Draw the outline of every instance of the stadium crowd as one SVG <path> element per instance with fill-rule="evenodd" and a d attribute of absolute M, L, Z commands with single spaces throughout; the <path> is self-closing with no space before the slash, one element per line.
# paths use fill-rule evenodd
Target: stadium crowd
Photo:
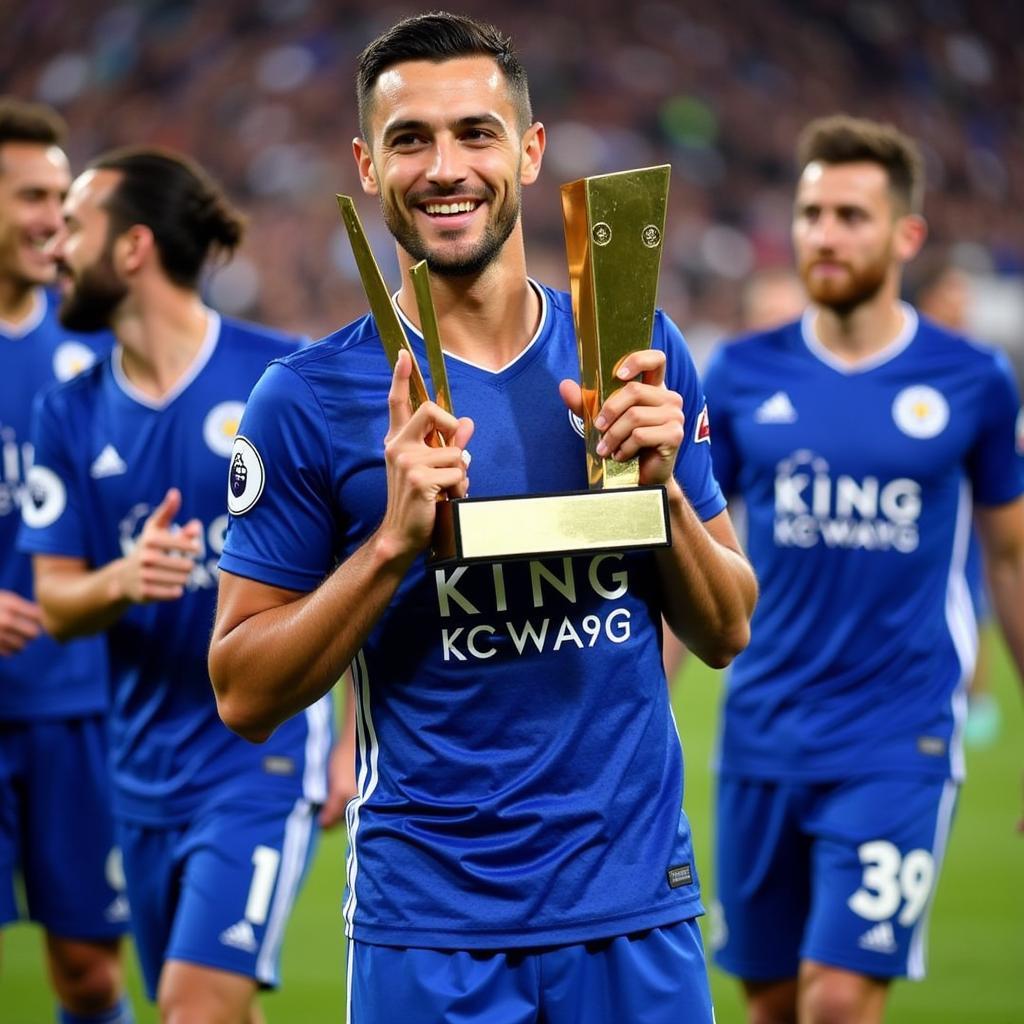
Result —
<path fill-rule="evenodd" d="M 33 503 L 25 505 L 19 551 L 33 555 L 37 603 L 8 599 L 21 623 L 8 652 L 16 656 L 42 629 L 63 640 L 110 629 L 113 692 L 128 691 L 137 681 L 137 635 L 149 632 L 166 642 L 175 632 L 134 606 L 164 601 L 196 640 L 187 680 L 200 682 L 191 723 L 203 719 L 209 749 L 204 764 L 221 770 L 228 763 L 218 744 L 234 743 L 257 788 L 281 782 L 281 808 L 254 808 L 250 832 L 227 827 L 215 800 L 229 791 L 177 773 L 154 799 L 149 764 L 168 764 L 197 745 L 167 739 L 170 756 L 154 753 L 162 739 L 135 712 L 122 715 L 129 728 L 120 729 L 115 697 L 113 759 L 119 844 L 149 998 L 159 1003 L 163 1020 L 212 1019 L 210 1006 L 231 1003 L 231 1019 L 260 1019 L 253 1000 L 259 986 L 273 986 L 282 927 L 309 859 L 315 810 L 325 802 L 329 712 L 321 699 L 350 664 L 357 705 L 359 798 L 349 806 L 348 993 L 360 1019 L 389 1019 L 392 1005 L 419 1005 L 415 986 L 396 995 L 391 954 L 407 937 L 406 909 L 381 925 L 371 888 L 384 874 L 376 806 L 360 816 L 379 785 L 376 724 L 380 709 L 406 724 L 403 688 L 382 686 L 381 677 L 416 687 L 430 674 L 407 666 L 392 648 L 396 607 L 409 621 L 409 635 L 425 621 L 417 612 L 442 577 L 428 575 L 418 563 L 431 532 L 438 494 L 420 487 L 406 457 L 431 473 L 430 486 L 460 494 L 467 481 L 473 421 L 487 422 L 476 442 L 484 497 L 502 494 L 509 460 L 509 440 L 497 427 L 518 425 L 526 403 L 512 401 L 504 419 L 486 388 L 471 421 L 444 414 L 431 425 L 448 444 L 428 446 L 423 423 L 432 411 L 406 409 L 408 360 L 397 362 L 387 394 L 376 394 L 376 416 L 354 448 L 376 452 L 380 437 L 388 436 L 378 459 L 388 475 L 383 519 L 375 500 L 359 504 L 346 493 L 344 482 L 362 471 L 348 460 L 350 438 L 315 444 L 303 418 L 308 411 L 341 408 L 372 393 L 357 371 L 352 389 L 328 361 L 338 347 L 361 342 L 358 324 L 308 349 L 294 336 L 284 363 L 305 380 L 294 395 L 273 366 L 250 399 L 239 427 L 253 377 L 238 363 L 230 372 L 206 369 L 221 336 L 231 337 L 234 316 L 317 338 L 365 310 L 365 297 L 341 227 L 333 193 L 361 193 L 372 245 L 409 307 L 411 262 L 423 238 L 402 228 L 399 204 L 415 194 L 408 186 L 418 175 L 440 188 L 452 176 L 450 163 L 429 157 L 428 135 L 438 153 L 450 136 L 467 145 L 466 165 L 502 186 L 482 203 L 449 190 L 421 200 L 448 354 L 492 375 L 501 374 L 538 341 L 558 334 L 552 369 L 541 367 L 529 394 L 538 394 L 564 367 L 577 365 L 569 305 L 558 294 L 527 283 L 517 188 L 534 183 L 547 144 L 544 127 L 533 122 L 522 72 L 499 49 L 430 50 L 425 63 L 419 31 L 431 47 L 449 14 L 424 15 L 385 33 L 359 58 L 361 123 L 356 123 L 350 79 L 364 40 L 410 12 L 394 7 L 329 5 L 318 0 L 233 1 L 210 8 L 189 1 L 103 4 L 88 14 L 49 1 L 12 13 L 9 32 L 19 58 L 0 71 L 0 93 L 39 101 L 61 112 L 70 124 L 70 171 L 56 135 L 9 135 L 2 175 L 7 180 L 7 321 L 12 339 L 34 333 L 56 345 L 51 296 L 43 291 L 51 268 L 41 264 L 52 256 L 63 295 L 59 320 L 71 330 L 109 328 L 119 346 L 112 358 L 37 404 L 30 443 L 7 424 L 4 471 Z M 546 185 L 524 207 L 525 233 L 531 236 L 530 272 L 536 279 L 564 286 L 564 254 L 558 184 L 581 176 L 667 162 L 674 168 L 659 302 L 685 328 L 697 363 L 747 318 L 751 284 L 783 272 L 790 286 L 791 232 L 799 270 L 813 305 L 801 324 L 753 338 L 770 356 L 750 370 L 760 405 L 728 408 L 745 387 L 745 354 L 762 348 L 723 345 L 703 388 L 723 438 L 714 472 L 751 513 L 751 557 L 768 610 L 758 621 L 774 655 L 779 630 L 764 628 L 765 615 L 786 611 L 793 575 L 764 560 L 764 550 L 799 547 L 799 564 L 816 541 L 788 545 L 779 540 L 779 467 L 810 464 L 807 436 L 840 407 L 856 423 L 860 409 L 892 409 L 878 433 L 890 455 L 896 430 L 907 455 L 895 483 L 915 499 L 922 441 L 941 435 L 951 422 L 963 434 L 964 459 L 948 457 L 941 467 L 959 487 L 945 487 L 944 498 L 961 497 L 965 469 L 980 508 L 975 512 L 988 556 L 995 606 L 1020 671 L 1020 608 L 1024 591 L 1018 400 L 1008 370 L 997 356 L 963 353 L 956 339 L 956 407 L 943 396 L 951 384 L 925 359 L 918 375 L 943 389 L 886 380 L 885 389 L 864 396 L 851 369 L 895 360 L 934 328 L 900 301 L 902 265 L 914 257 L 930 231 L 935 266 L 963 275 L 971 300 L 965 328 L 1007 348 L 1024 367 L 1024 225 L 1006 214 L 1024 190 L 1020 57 L 1012 48 L 1021 15 L 987 6 L 970 12 L 958 0 L 919 0 L 896 9 L 867 1 L 844 6 L 833 0 L 770 0 L 754 9 L 733 1 L 646 4 L 633 9 L 596 0 L 583 20 L 566 7 L 525 2 L 513 14 L 491 4 L 465 4 L 474 15 L 502 20 L 532 71 L 534 110 L 551 127 Z M 922 671 L 926 678 L 948 678 L 956 706 L 934 729 L 934 694 L 923 686 L 911 692 L 920 697 L 922 726 L 908 748 L 902 719 L 893 749 L 906 759 L 869 780 L 890 786 L 890 775 L 916 775 L 922 758 L 941 758 L 916 818 L 902 810 L 905 801 L 864 789 L 858 798 L 865 807 L 901 807 L 899 827 L 910 827 L 892 839 L 857 844 L 863 836 L 846 836 L 843 866 L 854 882 L 815 879 L 815 891 L 846 892 L 863 875 L 864 883 L 851 899 L 839 900 L 848 945 L 862 952 L 833 962 L 821 915 L 809 917 L 817 945 L 778 942 L 770 964 L 743 938 L 742 917 L 765 912 L 756 899 L 743 906 L 728 880 L 752 874 L 739 860 L 721 860 L 715 870 L 733 945 L 718 945 L 719 963 L 742 979 L 751 1020 L 776 1019 L 764 1014 L 782 1008 L 779 1020 L 882 1020 L 888 978 L 924 975 L 916 927 L 932 890 L 960 777 L 960 692 L 974 655 L 950 623 L 941 585 L 958 583 L 970 514 L 931 495 L 912 507 L 867 509 L 889 465 L 854 463 L 837 478 L 835 524 L 848 527 L 851 488 L 863 476 L 857 510 L 865 529 L 911 526 L 927 510 L 945 545 L 951 523 L 958 524 L 948 562 L 934 559 L 936 586 L 918 586 L 913 571 L 901 577 L 909 583 L 905 601 L 878 571 L 889 542 L 819 543 L 822 565 L 832 566 L 832 546 L 847 547 L 860 554 L 843 556 L 851 594 L 870 576 L 884 593 L 867 603 L 873 615 L 886 598 L 902 609 L 927 591 L 938 602 L 920 619 L 947 627 L 952 645 L 940 672 Z M 756 586 L 711 473 L 706 406 L 692 436 L 676 425 L 702 396 L 694 361 L 678 358 L 664 377 L 672 347 L 683 351 L 674 325 L 653 346 L 625 357 L 616 373 L 641 377 L 601 406 L 597 452 L 612 459 L 639 454 L 642 483 L 665 487 L 674 540 L 665 557 L 640 563 L 639 594 L 658 586 L 674 631 L 695 653 L 713 667 L 723 667 L 749 642 Z M 660 805 L 672 828 L 642 829 L 639 815 L 626 814 L 638 832 L 678 833 L 665 862 L 671 892 L 646 917 L 627 918 L 618 906 L 567 900 L 579 912 L 581 932 L 540 922 L 529 946 L 564 951 L 570 964 L 584 943 L 607 936 L 604 922 L 620 922 L 619 940 L 640 928 L 698 965 L 693 989 L 679 985 L 679 1006 L 713 1018 L 696 920 L 702 912 L 694 882 L 688 827 L 680 812 L 674 776 Z M 107 921 L 118 926 L 89 938 L 89 955 L 101 955 L 106 983 L 85 993 L 61 975 L 62 935 L 77 933 L 46 910 L 38 892 L 28 900 L 35 918 L 48 926 L 48 955 L 63 1024 L 132 1024 L 132 1011 L 122 990 L 116 936 L 124 924 L 123 879 L 116 886 L 104 832 L 92 872 Z M 434 955 L 525 947 L 519 915 L 498 924 L 482 898 L 453 926 L 463 863 L 454 857 L 451 890 L 443 890 L 410 960 L 425 978 L 434 971 Z M 766 767 L 740 745 L 724 743 L 718 822 L 759 834 L 759 818 L 784 806 L 788 765 Z M 672 720 L 659 663 L 658 608 L 626 609 L 644 628 L 646 697 L 660 724 Z M 890 126 L 846 117 L 810 123 L 822 138 L 795 165 L 791 152 L 799 128 L 816 115 L 842 109 L 909 129 L 919 138 L 931 199 L 927 230 L 918 205 L 923 185 L 916 148 Z M 225 201 L 205 177 L 204 164 L 245 212 L 250 224 L 245 248 L 232 260 L 243 224 L 231 213 L 229 223 L 211 225 L 211 269 L 202 275 L 207 222 Z M 57 349 L 40 362 L 46 382 L 15 368 L 7 381 L 20 395 L 6 398 L 2 411 L 27 418 L 27 397 L 62 371 Z M 303 490 L 308 465 L 319 465 L 324 510 L 282 543 L 278 528 L 313 507 Z M 262 740 L 281 723 L 308 731 L 286 753 L 267 756 L 228 734 Z M 211 616 L 216 574 L 204 559 L 207 544 L 221 554 L 224 572 L 208 671 L 217 705 L 207 687 L 205 623 Z M 141 493 L 137 466 L 172 474 L 153 493 L 166 493 L 162 505 L 135 504 L 113 529 L 122 509 Z M 462 253 L 459 217 L 476 226 L 492 204 L 495 225 L 511 209 L 507 232 L 480 229 L 480 252 Z M 225 877 L 237 883 L 235 892 L 201 858 L 181 867 L 202 844 L 241 851 Z M 578 386 L 563 380 L 560 402 L 544 413 L 563 427 L 584 410 Z M 182 467 L 203 468 L 186 453 L 198 421 L 214 472 L 181 483 Z M 836 248 L 848 232 L 849 274 L 866 287 L 848 294 L 834 288 Z M 841 787 L 832 739 L 823 762 L 798 781 Z M 834 385 L 834 396 L 778 361 L 793 350 Z M 397 762 L 406 767 L 420 754 L 420 737 L 434 734 L 430 703 Z M 825 521 L 829 464 L 813 462 L 815 524 Z M 744 448 L 744 425 L 770 423 L 780 449 Z M 172 642 L 164 655 L 154 645 L 155 679 L 176 701 L 184 691 L 167 668 Z M 183 493 L 210 496 L 210 513 L 175 526 Z M 480 116 L 478 96 L 516 117 L 521 151 L 510 148 L 505 127 L 512 118 Z M 207 935 L 215 917 L 191 898 L 179 899 L 175 872 L 182 871 L 183 892 L 217 893 L 216 935 Z M 230 459 L 228 508 L 237 526 L 224 542 L 221 460 Z M 884 730 L 843 706 L 842 723 L 853 722 L 877 749 Z M 343 552 L 331 534 L 335 522 L 383 523 L 376 531 L 346 534 Z M 738 467 L 764 462 L 766 488 L 740 488 Z M 147 439 L 142 425 L 183 421 L 173 454 L 166 434 Z M 813 444 L 822 452 L 839 437 L 843 459 L 854 450 L 846 429 L 816 435 Z M 413 858 L 401 869 L 421 917 L 415 886 L 430 873 Z M 264 494 L 264 463 L 258 445 L 279 474 L 261 509 L 238 526 Z M 595 785 L 591 810 L 617 804 L 620 785 Z M 905 283 L 903 291 L 920 300 L 931 278 L 925 263 Z M 319 524 L 324 529 L 310 564 L 290 576 Z M 467 708 L 481 710 L 481 723 L 503 718 L 470 691 Z M 805 666 L 802 649 L 784 681 L 809 690 L 800 674 Z M 449 638 L 444 628 L 438 674 L 466 671 L 449 665 Z M 266 361 L 253 340 L 237 347 L 258 370 Z M 854 603 L 832 588 L 842 608 L 822 616 L 830 628 Z M 789 492 L 794 513 L 805 513 L 802 476 Z M 654 997 L 627 985 L 614 997 L 640 1004 Z M 854 631 L 875 646 L 882 618 Z M 10 727 L 38 741 L 51 723 Z M 454 782 L 472 778 L 466 762 L 450 759 Z M 478 301 L 486 284 L 491 320 L 481 326 Z M 600 1004 L 601 1019 L 631 1019 L 631 1013 Z M 517 683 L 532 676 L 510 657 L 507 672 Z M 448 619 L 448 589 L 438 590 L 438 618 Z M 825 680 L 842 679 L 842 659 L 821 671 Z M 848 744 L 855 777 L 869 761 Z M 628 859 L 621 878 L 659 856 Z M 198 247 L 182 272 L 175 249 Z M 366 552 L 389 551 L 384 567 L 373 567 Z M 209 842 L 214 817 L 230 840 Z M 739 728 L 764 741 L 765 731 L 744 719 Z M 495 574 L 496 604 L 506 605 L 505 583 Z M 553 743 L 569 764 L 579 755 L 568 744 Z M 370 378 L 384 356 L 375 346 L 369 352 Z M 200 165 L 168 155 L 160 146 L 196 156 Z M 96 548 L 96 523 L 107 523 L 105 547 Z M 14 920 L 13 900 L 0 905 L 0 921 Z M 800 602 L 815 613 L 827 608 L 819 596 Z M 675 728 L 659 730 L 675 758 Z M 727 703 L 725 737 L 741 703 Z M 542 492 L 546 485 L 524 477 L 524 493 Z M 432 854 L 463 850 L 439 839 Z M 607 710 L 579 713 L 592 727 Z M 595 602 L 620 597 L 594 585 Z M 757 537 L 757 524 L 770 524 L 771 543 Z M 358 593 L 364 612 L 344 619 Z M 619 672 L 602 651 L 602 666 L 610 678 Z M 887 892 L 869 882 L 888 871 Z M 745 822 L 727 802 L 744 800 Z M 397 750 L 402 731 L 379 744 Z M 617 894 L 622 880 L 594 887 Z M 99 495 L 116 493 L 117 501 L 103 508 Z M 773 753 L 786 747 L 785 736 L 771 740 Z M 385 228 L 373 198 L 383 195 Z M 839 1018 L 836 1006 L 865 1013 Z M 486 438 L 501 438 L 501 459 Z M 386 776 L 377 803 L 388 805 Z M 475 794 L 465 798 L 482 822 Z M 904 899 L 896 933 L 890 920 Z M 877 237 L 859 223 L 886 227 Z M 881 970 L 876 958 L 900 955 Z M 685 907 L 686 920 L 664 916 Z M 817 582 L 825 578 L 816 568 L 806 574 Z"/>
<path fill-rule="evenodd" d="M 1023 287 L 1005 288 L 1006 276 L 1024 273 L 1024 221 L 1004 215 L 1024 199 L 1024 74 L 1019 47 L 1024 13 L 1013 5 L 921 0 L 899 5 L 835 0 L 620 2 L 593 0 L 582 15 L 576 4 L 526 1 L 511 6 L 468 0 L 458 10 L 503 22 L 530 69 L 535 108 L 551 133 L 547 181 L 524 205 L 533 274 L 558 286 L 566 277 L 557 181 L 670 161 L 673 167 L 666 253 L 658 300 L 684 329 L 699 358 L 711 343 L 739 326 L 739 290 L 752 269 L 788 263 L 792 140 L 805 119 L 840 109 L 912 128 L 924 148 L 929 181 L 930 247 L 952 245 L 955 262 L 997 287 L 986 292 L 985 320 L 975 332 L 1010 347 Z M 224 311 L 319 337 L 361 312 L 364 301 L 333 199 L 335 192 L 358 193 L 349 153 L 357 129 L 351 97 L 354 59 L 363 42 L 410 10 L 405 4 L 325 3 L 314 0 L 227 0 L 214 6 L 185 0 L 102 1 L 86 6 L 43 0 L 13 8 L 6 33 L 12 60 L 0 64 L 0 91 L 56 105 L 72 126 L 69 153 L 74 167 L 111 146 L 143 142 L 167 145 L 192 154 L 217 177 L 252 219 L 247 244 L 237 260 L 212 284 L 212 301 Z M 379 218 L 368 216 L 381 260 L 392 260 Z"/>

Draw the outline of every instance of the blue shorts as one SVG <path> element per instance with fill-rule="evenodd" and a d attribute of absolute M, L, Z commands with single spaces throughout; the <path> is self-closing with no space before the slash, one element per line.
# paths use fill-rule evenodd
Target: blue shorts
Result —
<path fill-rule="evenodd" d="M 549 1024 L 619 1024 L 642 1021 L 646 1024 L 713 1024 L 713 1014 L 701 936 L 695 918 L 677 924 L 625 936 L 565 946 L 499 951 L 461 951 L 388 947 L 352 941 L 349 946 L 348 983 L 350 1024 L 532 1024 L 539 1020 Z"/>
<path fill-rule="evenodd" d="M 24 882 L 28 917 L 57 937 L 86 940 L 106 940 L 127 932 L 128 906 L 124 893 L 119 851 L 114 848 L 104 715 L 64 719 L 0 722 L 0 925 L 19 919 L 14 880 L 19 872 Z"/>
<path fill-rule="evenodd" d="M 123 853 L 128 895 L 133 908 L 132 925 L 140 964 L 150 999 L 155 997 L 163 964 L 169 960 L 184 961 L 252 977 L 264 988 L 278 985 L 278 961 L 284 930 L 316 844 L 315 806 L 303 799 L 287 802 L 274 797 L 206 807 L 187 825 L 159 828 L 118 821 L 117 834 Z"/>
<path fill-rule="evenodd" d="M 931 778 L 868 776 L 837 783 L 796 783 L 720 778 L 718 791 L 716 860 L 718 895 L 712 941 L 718 966 L 748 981 L 764 981 L 797 977 L 799 961 L 810 960 L 880 978 L 924 976 L 927 919 L 956 805 L 959 788 L 953 782 Z"/>

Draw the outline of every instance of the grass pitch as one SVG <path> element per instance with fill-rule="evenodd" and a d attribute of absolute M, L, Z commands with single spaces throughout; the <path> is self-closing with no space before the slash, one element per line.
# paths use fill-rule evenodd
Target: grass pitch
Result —
<path fill-rule="evenodd" d="M 931 918 L 928 979 L 921 983 L 901 982 L 894 985 L 887 1020 L 896 1024 L 1018 1024 L 1024 1020 L 1024 836 L 1015 832 L 1023 806 L 1024 728 L 1020 696 L 1002 648 L 997 648 L 993 669 L 993 690 L 1002 710 L 1002 730 L 995 744 L 983 750 L 968 749 L 968 780 L 963 793 Z M 261 1000 L 269 1024 L 307 1024 L 344 1021 L 344 951 L 340 914 L 344 867 L 344 835 L 336 832 L 324 837 L 286 937 L 282 964 L 283 988 Z M 696 835 L 696 851 L 707 898 L 715 892 L 709 853 L 710 762 L 721 683 L 717 675 L 690 659 L 675 690 L 676 713 L 687 756 L 687 810 Z M 41 933 L 32 925 L 9 927 L 3 939 L 0 979 L 0 1024 L 47 1024 L 56 1018 L 43 971 Z M 710 971 L 718 1024 L 738 1024 L 744 1020 L 736 984 L 714 968 Z M 133 952 L 128 948 L 129 985 L 139 1024 L 154 1024 L 159 1018 L 143 997 Z"/>

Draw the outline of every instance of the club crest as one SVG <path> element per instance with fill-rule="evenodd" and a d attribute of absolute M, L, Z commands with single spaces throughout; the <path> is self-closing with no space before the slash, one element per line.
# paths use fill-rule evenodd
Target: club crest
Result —
<path fill-rule="evenodd" d="M 924 439 L 933 438 L 942 432 L 948 424 L 950 414 L 949 405 L 941 393 L 928 385 L 915 385 L 901 390 L 897 395 L 892 406 L 893 419 L 899 429 L 910 438 Z"/>
<path fill-rule="evenodd" d="M 203 436 L 208 447 L 217 455 L 227 457 L 231 455 L 233 444 L 245 406 L 241 401 L 225 401 L 214 406 L 206 416 L 203 425 Z"/>

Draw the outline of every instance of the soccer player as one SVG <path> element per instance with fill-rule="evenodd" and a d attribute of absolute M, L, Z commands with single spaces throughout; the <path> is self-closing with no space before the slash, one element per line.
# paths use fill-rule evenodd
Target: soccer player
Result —
<path fill-rule="evenodd" d="M 261 1019 L 254 998 L 258 986 L 276 986 L 281 937 L 312 849 L 315 811 L 324 800 L 331 709 L 319 701 L 283 724 L 263 750 L 228 732 L 219 719 L 206 667 L 206 647 L 214 610 L 217 561 L 227 523 L 225 484 L 232 442 L 249 391 L 269 359 L 294 351 L 298 340 L 223 318 L 205 306 L 195 289 L 208 255 L 232 253 L 243 232 L 240 217 L 202 170 L 183 157 L 150 148 L 104 154 L 73 182 L 64 206 L 65 229 L 56 241 L 63 324 L 84 329 L 109 324 L 118 342 L 110 359 L 46 395 L 36 413 L 34 466 L 28 478 L 38 503 L 26 520 L 21 544 L 34 555 L 36 589 L 46 627 L 61 639 L 106 631 L 113 679 L 111 730 L 116 828 L 123 855 L 135 940 L 147 989 L 166 1021 L 242 1022 Z"/>
<path fill-rule="evenodd" d="M 362 53 L 357 77 L 362 132 L 353 149 L 363 191 L 378 198 L 397 247 L 403 280 L 397 298 L 412 345 L 424 358 L 409 270 L 420 257 L 428 259 L 457 419 L 432 402 L 410 411 L 408 354 L 391 371 L 372 318 L 364 317 L 299 355 L 273 363 L 252 394 L 233 457 L 247 475 L 233 492 L 210 665 L 222 716 L 232 727 L 257 740 L 326 691 L 345 666 L 353 664 L 359 744 L 359 794 L 348 810 L 350 848 L 345 915 L 352 1020 L 360 1022 L 509 1021 L 711 1021 L 710 997 L 696 917 L 701 911 L 689 827 L 682 809 L 682 761 L 660 661 L 659 617 L 663 609 L 697 656 L 723 666 L 745 645 L 756 582 L 738 547 L 711 471 L 699 382 L 678 330 L 659 313 L 651 350 L 628 355 L 619 373 L 627 383 L 600 412 L 601 455 L 640 458 L 642 482 L 667 486 L 674 544 L 670 550 L 431 568 L 424 560 L 440 491 L 484 496 L 586 489 L 584 445 L 569 413 L 581 409 L 570 299 L 527 279 L 519 193 L 540 174 L 546 131 L 531 116 L 525 73 L 501 32 L 461 17 L 438 13 L 402 21 Z M 424 441 L 436 429 L 449 443 L 436 449 Z"/>
<path fill-rule="evenodd" d="M 742 978 L 751 1022 L 880 1022 L 893 977 L 923 977 L 926 923 L 964 770 L 961 737 L 977 640 L 972 605 L 963 574 L 973 510 L 989 562 L 995 607 L 1018 668 L 1024 661 L 1024 476 L 1014 442 L 1019 402 L 1006 359 L 928 321 L 899 299 L 902 268 L 924 242 L 921 159 L 913 141 L 890 126 L 839 115 L 810 123 L 801 135 L 792 232 L 798 267 L 811 302 L 801 320 L 724 345 L 708 372 L 706 387 L 714 429 L 713 466 L 725 492 L 743 496 L 748 516 L 749 551 L 763 590 L 749 648 L 732 668 L 725 700 L 717 809 L 717 875 L 723 918 L 717 963 Z"/>
<path fill-rule="evenodd" d="M 41 612 L 32 599 L 31 561 L 14 549 L 22 504 L 30 517 L 38 511 L 24 483 L 33 455 L 28 433 L 34 394 L 76 373 L 110 348 L 110 335 L 79 336 L 57 325 L 53 263 L 44 249 L 61 228 L 61 204 L 71 178 L 62 145 L 65 124 L 50 109 L 6 97 L 0 100 L 0 926 L 18 918 L 13 877 L 17 870 L 23 877 L 29 917 L 43 925 L 48 965 L 63 1021 L 130 1022 L 132 1013 L 123 996 L 118 937 L 127 929 L 127 903 L 121 891 L 119 861 L 114 846 L 107 767 L 105 725 L 107 667 L 100 640 L 84 640 L 62 647 L 43 631 Z"/>

